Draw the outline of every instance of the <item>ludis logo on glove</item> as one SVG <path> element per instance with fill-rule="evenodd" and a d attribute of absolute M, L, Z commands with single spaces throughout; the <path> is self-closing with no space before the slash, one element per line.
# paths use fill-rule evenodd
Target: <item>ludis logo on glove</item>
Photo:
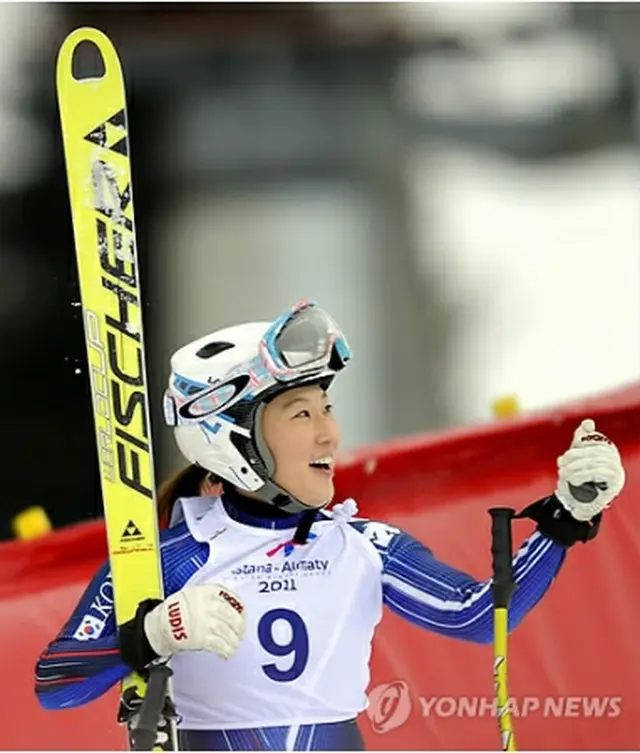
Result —
<path fill-rule="evenodd" d="M 175 601 L 168 605 L 168 614 L 169 622 L 173 636 L 176 641 L 184 640 L 188 638 L 186 630 L 184 627 L 182 615 L 179 601 Z"/>

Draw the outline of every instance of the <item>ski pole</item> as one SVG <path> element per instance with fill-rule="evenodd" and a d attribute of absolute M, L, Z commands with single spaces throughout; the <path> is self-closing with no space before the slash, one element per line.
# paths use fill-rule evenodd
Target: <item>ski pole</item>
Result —
<path fill-rule="evenodd" d="M 150 668 L 147 688 L 141 705 L 138 720 L 130 731 L 132 750 L 153 750 L 158 736 L 160 724 L 165 704 L 169 679 L 173 673 L 165 661 L 154 663 Z"/>
<path fill-rule="evenodd" d="M 508 607 L 515 584 L 512 571 L 512 540 L 511 521 L 516 511 L 510 508 L 492 508 L 488 511 L 492 517 L 492 555 L 493 577 L 492 589 L 494 608 L 494 677 L 498 724 L 501 737 L 502 750 L 507 751 L 516 750 L 508 697 L 507 674 Z"/>

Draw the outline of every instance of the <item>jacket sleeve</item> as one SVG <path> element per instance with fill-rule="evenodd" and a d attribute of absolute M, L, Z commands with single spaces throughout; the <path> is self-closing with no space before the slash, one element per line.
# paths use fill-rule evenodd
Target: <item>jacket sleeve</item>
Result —
<path fill-rule="evenodd" d="M 107 563 L 102 566 L 86 589 L 69 619 L 57 636 L 47 647 L 38 658 L 35 671 L 35 691 L 40 704 L 46 709 L 60 709 L 82 705 L 98 697 L 132 671 L 121 661 L 119 649 L 114 611 L 113 589 L 109 567 Z"/>
<path fill-rule="evenodd" d="M 114 596 L 109 564 L 102 566 L 85 591 L 70 618 L 55 639 L 50 643 L 37 660 L 35 671 L 35 692 L 41 706 L 47 709 L 61 709 L 80 706 L 98 698 L 133 670 L 121 660 L 114 608 Z M 161 542 L 160 546 L 165 593 L 169 595 L 182 588 L 192 574 L 205 563 L 208 555 L 208 545 L 194 541 L 183 524 L 173 529 L 161 531 Z"/>
<path fill-rule="evenodd" d="M 438 560 L 427 547 L 408 534 L 396 528 L 379 523 L 370 523 L 362 529 L 381 555 L 383 602 L 398 615 L 418 626 L 442 635 L 479 643 L 490 643 L 493 639 L 493 612 L 492 579 L 480 581 Z M 534 532 L 523 543 L 513 558 L 514 578 L 516 584 L 509 607 L 509 630 L 516 628 L 547 591 L 563 564 L 566 554 L 565 549 L 539 532 Z"/>

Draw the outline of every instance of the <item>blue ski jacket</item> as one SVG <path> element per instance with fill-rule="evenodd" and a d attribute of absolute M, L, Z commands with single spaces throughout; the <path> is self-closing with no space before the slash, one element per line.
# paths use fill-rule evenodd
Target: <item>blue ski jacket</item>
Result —
<path fill-rule="evenodd" d="M 489 644 L 493 639 L 493 608 L 491 580 L 479 581 L 439 561 L 427 547 L 407 533 L 399 530 L 384 545 L 376 546 L 382 563 L 382 581 L 383 603 L 398 615 L 421 628 L 456 639 Z M 40 704 L 47 709 L 63 709 L 83 705 L 99 697 L 132 670 L 121 660 L 113 603 L 113 591 L 108 563 L 104 563 L 90 582 L 66 624 L 38 658 L 35 670 L 35 691 Z M 565 549 L 539 532 L 533 532 L 514 555 L 513 565 L 516 585 L 509 611 L 509 629 L 513 631 L 547 591 L 560 569 L 566 554 Z M 195 541 L 184 522 L 161 533 L 161 562 L 166 596 L 179 591 L 199 568 L 205 564 L 209 553 L 208 544 Z M 267 525 L 264 521 L 236 510 L 234 517 L 252 525 Z M 355 520 L 348 523 L 360 532 L 368 521 Z"/>

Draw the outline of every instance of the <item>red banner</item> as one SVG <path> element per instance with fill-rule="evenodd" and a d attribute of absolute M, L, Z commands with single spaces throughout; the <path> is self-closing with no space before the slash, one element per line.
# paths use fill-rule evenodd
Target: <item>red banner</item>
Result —
<path fill-rule="evenodd" d="M 512 635 L 509 642 L 509 686 L 517 747 L 524 749 L 639 749 L 640 677 L 636 629 L 640 622 L 640 598 L 637 582 L 640 565 L 640 511 L 636 502 L 640 491 L 640 387 L 632 387 L 587 404 L 494 425 L 395 442 L 361 450 L 344 460 L 338 475 L 338 499 L 354 496 L 362 514 L 398 525 L 426 543 L 437 557 L 483 580 L 490 576 L 490 506 L 505 505 L 519 508 L 553 490 L 556 456 L 567 447 L 576 424 L 588 416 L 619 445 L 627 472 L 627 484 L 619 500 L 607 513 L 597 540 L 572 548 L 559 577 L 543 600 Z M 104 531 L 100 522 L 72 527 L 34 542 L 13 542 L 0 545 L 0 641 L 4 682 L 0 688 L 0 707 L 3 711 L 3 748 L 86 750 L 126 748 L 123 732 L 115 723 L 116 690 L 83 708 L 54 712 L 42 711 L 33 694 L 33 670 L 37 656 L 66 620 L 88 579 L 106 557 Z M 493 700 L 493 647 L 467 644 L 427 633 L 387 612 L 375 636 L 368 710 L 360 719 L 369 749 L 498 749 L 499 743 Z M 514 525 L 515 546 L 531 531 L 531 523 L 518 520 Z"/>

